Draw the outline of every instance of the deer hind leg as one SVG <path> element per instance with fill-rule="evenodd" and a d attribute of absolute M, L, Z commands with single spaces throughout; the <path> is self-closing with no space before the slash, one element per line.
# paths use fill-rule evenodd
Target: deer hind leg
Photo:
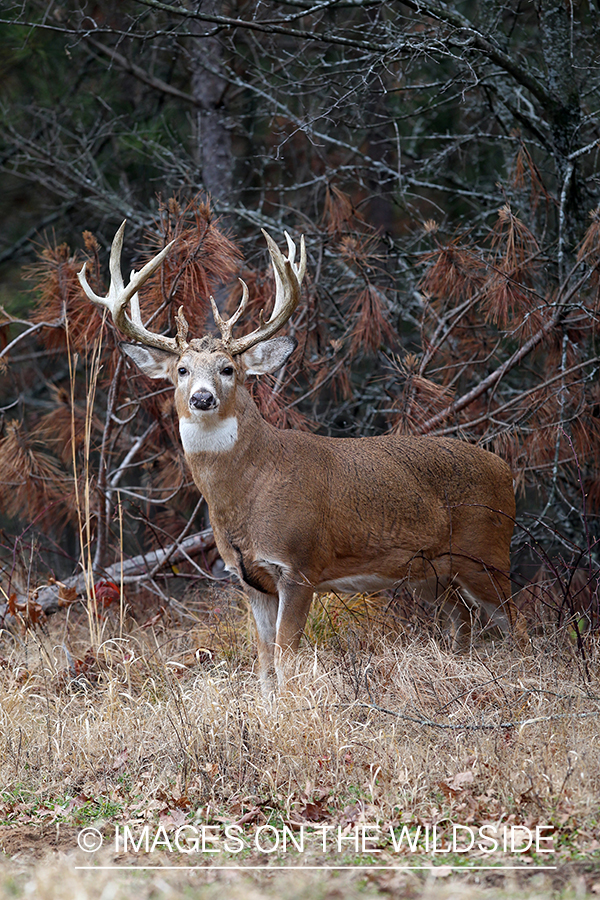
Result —
<path fill-rule="evenodd" d="M 443 608 L 445 614 L 450 621 L 452 633 L 452 649 L 456 652 L 465 652 L 471 649 L 472 643 L 472 635 L 475 623 L 479 620 L 479 614 L 478 603 L 463 589 L 453 583 L 448 588 L 445 595 Z"/>
<path fill-rule="evenodd" d="M 524 619 L 518 610 L 512 599 L 512 592 L 510 580 L 502 571 L 492 571 L 482 568 L 478 570 L 473 569 L 466 574 L 461 573 L 458 578 L 461 589 L 461 593 L 466 599 L 468 603 L 476 603 L 481 606 L 491 622 L 500 627 L 504 633 L 511 633 L 519 646 L 523 650 L 529 646 L 529 639 Z"/>
<path fill-rule="evenodd" d="M 275 687 L 273 676 L 275 668 L 274 661 L 275 642 L 277 633 L 277 623 L 279 602 L 277 596 L 263 593 L 246 586 L 246 591 L 251 607 L 257 630 L 259 666 L 259 671 L 262 695 L 267 699 L 274 693 Z"/>
<path fill-rule="evenodd" d="M 286 660 L 297 651 L 306 622 L 312 601 L 314 589 L 311 585 L 295 582 L 287 578 L 280 580 L 279 589 L 279 608 L 277 618 L 277 629 L 274 652 L 276 673 L 279 687 L 284 688 L 286 681 Z"/>
<path fill-rule="evenodd" d="M 465 605 L 464 599 L 457 587 L 446 574 L 427 577 L 422 580 L 408 585 L 420 599 L 436 610 L 436 619 L 445 632 L 450 630 L 452 635 L 452 648 L 457 651 L 467 649 L 469 645 L 470 638 L 472 613 L 470 605 Z"/>

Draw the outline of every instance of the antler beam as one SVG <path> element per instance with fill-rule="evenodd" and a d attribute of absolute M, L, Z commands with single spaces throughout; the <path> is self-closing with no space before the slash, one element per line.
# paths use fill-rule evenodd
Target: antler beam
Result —
<path fill-rule="evenodd" d="M 124 232 L 126 223 L 125 219 L 116 233 L 112 243 L 109 266 L 111 278 L 109 290 L 106 297 L 99 296 L 91 289 L 86 276 L 86 263 L 77 276 L 87 298 L 97 305 L 106 308 L 111 314 L 114 324 L 124 335 L 145 345 L 172 352 L 180 352 L 181 330 L 178 326 L 178 338 L 169 337 L 154 333 L 146 329 L 142 322 L 139 301 L 138 290 L 158 268 L 176 241 L 172 241 L 154 257 L 138 272 L 132 271 L 128 285 L 124 285 L 121 269 L 121 260 Z M 130 317 L 126 312 L 130 304 Z"/>
<path fill-rule="evenodd" d="M 229 319 L 224 320 L 219 313 L 214 298 L 210 297 L 215 323 L 220 331 L 223 342 L 232 355 L 239 355 L 255 345 L 271 337 L 282 328 L 298 306 L 301 295 L 301 284 L 306 268 L 306 254 L 304 237 L 301 238 L 299 264 L 295 262 L 296 246 L 286 231 L 285 233 L 288 249 L 288 258 L 284 257 L 276 243 L 266 231 L 261 229 L 266 240 L 273 268 L 276 286 L 276 293 L 273 311 L 267 321 L 263 323 L 263 313 L 261 312 L 258 328 L 246 335 L 238 338 L 232 338 L 232 329 L 244 311 L 248 301 L 248 288 L 242 280 L 243 295 L 237 310 Z"/>

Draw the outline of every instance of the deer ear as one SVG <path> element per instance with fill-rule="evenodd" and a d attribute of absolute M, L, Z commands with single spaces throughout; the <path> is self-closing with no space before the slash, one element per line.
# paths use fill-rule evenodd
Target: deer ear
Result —
<path fill-rule="evenodd" d="M 123 352 L 134 361 L 144 374 L 153 379 L 162 378 L 173 381 L 172 374 L 172 367 L 174 362 L 177 358 L 177 354 L 155 348 L 151 348 L 122 342 L 120 346 Z"/>
<path fill-rule="evenodd" d="M 243 353 L 240 358 L 246 375 L 258 375 L 267 374 L 277 371 L 287 360 L 297 346 L 297 342 L 294 338 L 286 337 L 276 337 L 257 344 Z"/>

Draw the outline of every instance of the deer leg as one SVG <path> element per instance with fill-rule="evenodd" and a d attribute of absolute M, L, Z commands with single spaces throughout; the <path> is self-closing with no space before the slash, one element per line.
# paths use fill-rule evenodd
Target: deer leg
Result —
<path fill-rule="evenodd" d="M 277 619 L 277 633 L 275 645 L 275 666 L 279 687 L 284 688 L 286 679 L 285 674 L 285 657 L 297 651 L 313 598 L 313 586 L 293 582 L 283 578 L 279 585 L 279 609 Z"/>
<path fill-rule="evenodd" d="M 473 614 L 471 606 L 459 590 L 457 586 L 445 575 L 435 577 L 431 576 L 420 582 L 416 588 L 421 599 L 439 611 L 441 622 L 446 630 L 449 626 L 452 636 L 452 648 L 456 651 L 463 651 L 469 648 Z"/>
<path fill-rule="evenodd" d="M 274 670 L 274 653 L 277 630 L 278 608 L 279 603 L 277 596 L 263 593 L 251 588 L 247 587 L 246 591 L 251 607 L 257 630 L 258 644 L 259 671 L 262 693 L 266 700 L 273 694 L 274 690 L 273 674 Z"/>
<path fill-rule="evenodd" d="M 444 609 L 450 621 L 452 629 L 452 649 L 456 652 L 464 652 L 471 649 L 473 624 L 478 615 L 477 604 L 467 591 L 461 591 L 458 586 L 452 585 L 448 588 L 444 605 Z"/>
<path fill-rule="evenodd" d="M 512 592 L 510 580 L 504 572 L 482 570 L 469 572 L 466 578 L 462 573 L 459 577 L 460 584 L 482 607 L 491 620 L 505 632 L 510 632 L 522 650 L 526 649 L 529 645 L 529 639 L 524 618 L 519 612 L 512 599 Z"/>

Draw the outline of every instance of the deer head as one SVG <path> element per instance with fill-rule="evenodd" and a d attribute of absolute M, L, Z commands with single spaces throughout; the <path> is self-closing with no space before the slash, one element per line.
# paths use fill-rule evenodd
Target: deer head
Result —
<path fill-rule="evenodd" d="M 97 305 L 108 310 L 121 333 L 139 343 L 134 344 L 122 343 L 122 349 L 151 378 L 167 378 L 176 386 L 175 399 L 185 449 L 203 444 L 198 435 L 191 437 L 190 424 L 202 422 L 207 446 L 219 447 L 225 438 L 226 444 L 237 429 L 234 413 L 237 389 L 248 375 L 274 372 L 284 364 L 297 344 L 291 337 L 273 337 L 285 324 L 298 306 L 306 264 L 305 243 L 301 238 L 299 259 L 296 263 L 296 246 L 286 231 L 288 255 L 284 256 L 272 238 L 263 230 L 272 263 L 276 289 L 273 310 L 267 320 L 261 310 L 257 329 L 236 338 L 232 332 L 246 309 L 249 296 L 247 285 L 241 280 L 242 298 L 236 311 L 227 320 L 221 316 L 212 295 L 210 299 L 215 323 L 220 333 L 220 339 L 210 335 L 188 339 L 189 327 L 181 306 L 176 317 L 177 333 L 173 338 L 149 331 L 142 323 L 138 290 L 163 261 L 174 242 L 170 243 L 138 272 L 132 271 L 128 285 L 124 284 L 121 269 L 121 258 L 125 221 L 113 239 L 109 264 L 111 279 L 108 294 L 104 297 L 97 295 L 87 281 L 85 264 L 78 276 L 86 296 Z"/>

